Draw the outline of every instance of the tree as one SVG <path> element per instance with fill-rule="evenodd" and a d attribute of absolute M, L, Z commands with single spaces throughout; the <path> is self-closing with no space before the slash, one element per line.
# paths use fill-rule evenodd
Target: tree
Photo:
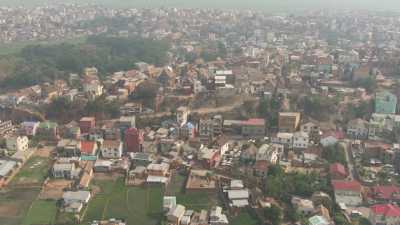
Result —
<path fill-rule="evenodd" d="M 145 106 L 148 107 L 153 107 L 154 103 L 154 100 L 157 95 L 159 89 L 159 85 L 156 83 L 152 81 L 145 81 L 138 86 L 130 97 L 131 100 L 137 100 L 142 101 Z"/>
<path fill-rule="evenodd" d="M 359 223 L 359 225 L 372 225 L 372 224 L 368 219 L 364 217 L 360 217 L 358 221 Z"/>
<path fill-rule="evenodd" d="M 272 207 L 268 207 L 264 209 L 264 215 L 269 222 L 273 225 L 280 225 L 282 221 L 282 209 L 275 205 L 270 206 Z"/>

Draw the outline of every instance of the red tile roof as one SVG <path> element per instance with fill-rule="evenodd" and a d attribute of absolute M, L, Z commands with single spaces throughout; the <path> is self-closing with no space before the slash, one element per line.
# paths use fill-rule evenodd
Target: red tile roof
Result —
<path fill-rule="evenodd" d="M 395 200 L 400 200 L 400 188 L 396 186 L 392 185 L 393 186 L 376 186 L 372 188 L 372 198 L 383 199 L 388 200 L 392 200 L 397 199 Z"/>
<path fill-rule="evenodd" d="M 81 153 L 92 155 L 95 153 L 95 142 L 93 141 L 81 141 Z"/>
<path fill-rule="evenodd" d="M 388 217 L 400 217 L 400 208 L 391 204 L 377 204 L 379 205 L 375 205 L 370 208 L 372 212 L 376 215 L 382 215 Z"/>
<path fill-rule="evenodd" d="M 336 180 L 332 180 L 332 183 L 331 181 L 334 190 L 347 190 L 357 192 L 361 192 L 361 184 L 359 182 L 355 181 L 346 181 Z"/>
<path fill-rule="evenodd" d="M 242 124 L 245 125 L 260 126 L 264 126 L 265 124 L 265 120 L 260 118 L 252 118 L 246 121 L 243 121 Z"/>
<path fill-rule="evenodd" d="M 330 165 L 330 174 L 338 174 L 342 176 L 347 176 L 347 173 L 345 168 L 342 164 L 338 163 L 335 163 Z"/>

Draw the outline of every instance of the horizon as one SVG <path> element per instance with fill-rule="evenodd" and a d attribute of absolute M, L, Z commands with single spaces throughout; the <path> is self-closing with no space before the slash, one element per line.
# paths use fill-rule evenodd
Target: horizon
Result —
<path fill-rule="evenodd" d="M 392 0 L 383 0 L 379 1 L 373 0 L 335 0 L 334 2 L 325 0 L 249 0 L 245 1 L 239 0 L 204 0 L 200 1 L 176 0 L 135 0 L 133 1 L 121 0 L 66 0 L 62 1 L 52 0 L 0 0 L 0 6 L 19 6 L 30 7 L 64 3 L 91 4 L 100 5 L 108 7 L 123 8 L 152 8 L 167 7 L 190 8 L 205 8 L 228 9 L 248 9 L 272 12 L 291 12 L 311 10 L 319 10 L 326 9 L 343 10 L 347 9 L 354 10 L 389 11 L 400 11 L 400 1 Z"/>

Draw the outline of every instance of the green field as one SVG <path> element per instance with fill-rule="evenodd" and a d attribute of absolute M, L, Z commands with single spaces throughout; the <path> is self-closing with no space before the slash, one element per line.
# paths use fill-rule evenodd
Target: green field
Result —
<path fill-rule="evenodd" d="M 29 45 L 51 45 L 63 43 L 68 43 L 75 44 L 84 43 L 86 39 L 86 37 L 82 37 L 78 38 L 68 39 L 63 40 L 51 41 L 26 41 L 22 42 L 4 43 L 0 43 L 0 56 L 3 55 L 7 55 L 16 53 L 20 52 L 23 48 Z"/>
<path fill-rule="evenodd" d="M 57 213 L 57 206 L 55 201 L 37 200 L 32 204 L 23 222 L 23 225 L 47 224 L 54 224 L 56 215 Z"/>
<path fill-rule="evenodd" d="M 177 196 L 177 203 L 184 205 L 188 209 L 199 211 L 203 209 L 209 209 L 213 206 L 217 205 L 218 201 L 217 195 L 214 193 L 203 192 L 199 191 L 191 192 L 190 191 L 182 192 L 184 186 L 185 186 L 184 182 L 186 181 L 186 177 L 177 173 L 173 176 L 171 181 L 167 188 L 167 195 L 173 196 Z"/>
<path fill-rule="evenodd" d="M 38 195 L 40 190 L 37 188 L 15 188 L 11 189 L 7 189 L 3 191 L 0 195 L 0 225 L 21 225 L 25 220 L 25 218 L 32 204 L 35 200 Z"/>
<path fill-rule="evenodd" d="M 89 203 L 87 208 L 84 212 L 83 223 L 81 224 L 86 224 L 94 220 L 107 219 L 113 218 L 124 219 L 126 220 L 128 225 L 152 225 L 158 223 L 162 216 L 162 205 L 163 191 L 161 187 L 149 187 L 145 188 L 137 187 L 129 187 L 125 186 L 123 178 L 119 178 L 115 181 L 94 181 L 92 184 L 100 188 L 100 192 L 95 195 Z"/>
<path fill-rule="evenodd" d="M 10 184 L 11 186 L 18 185 L 41 185 L 48 175 L 48 174 L 50 159 L 36 156 L 32 156 L 24 165 L 21 169 L 13 179 Z"/>
<path fill-rule="evenodd" d="M 233 225 L 257 225 L 258 223 L 259 222 L 248 213 L 243 210 L 242 211 L 238 216 L 237 216 L 232 219 L 231 218 L 230 224 Z"/>

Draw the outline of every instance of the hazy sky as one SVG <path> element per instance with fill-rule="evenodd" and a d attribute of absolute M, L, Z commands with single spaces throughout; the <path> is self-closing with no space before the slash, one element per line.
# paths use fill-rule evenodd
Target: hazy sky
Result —
<path fill-rule="evenodd" d="M 278 11 L 285 10 L 295 11 L 305 9 L 334 8 L 343 8 L 381 10 L 389 10 L 400 11 L 400 0 L 0 0 L 0 5 L 22 5 L 29 6 L 47 3 L 78 2 L 82 3 L 86 2 L 104 4 L 108 6 L 123 7 L 158 7 L 162 6 L 177 7 L 202 7 L 213 8 L 211 7 L 220 8 L 252 8 L 270 11 Z"/>

